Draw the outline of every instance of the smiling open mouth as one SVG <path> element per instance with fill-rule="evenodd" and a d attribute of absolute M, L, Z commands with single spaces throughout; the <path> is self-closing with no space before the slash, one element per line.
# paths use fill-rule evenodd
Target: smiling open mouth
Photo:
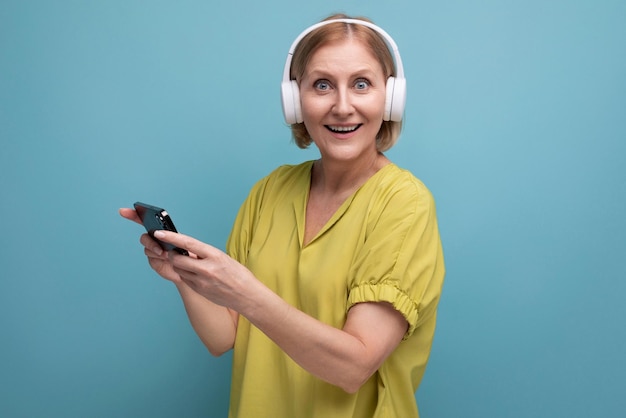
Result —
<path fill-rule="evenodd" d="M 350 133 L 356 131 L 363 124 L 356 124 L 358 125 L 346 126 L 338 126 L 326 125 L 325 127 L 332 132 L 337 133 Z"/>

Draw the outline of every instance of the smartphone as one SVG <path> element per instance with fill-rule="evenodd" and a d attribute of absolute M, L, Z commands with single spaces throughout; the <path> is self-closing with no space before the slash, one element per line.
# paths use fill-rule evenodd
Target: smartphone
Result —
<path fill-rule="evenodd" d="M 160 241 L 154 237 L 154 232 L 158 230 L 165 230 L 175 232 L 177 231 L 172 220 L 167 211 L 161 208 L 140 202 L 135 202 L 134 207 L 144 226 L 151 237 L 157 241 L 162 248 L 167 251 L 174 251 L 184 255 L 189 255 L 185 249 L 178 248 L 171 244 Z"/>

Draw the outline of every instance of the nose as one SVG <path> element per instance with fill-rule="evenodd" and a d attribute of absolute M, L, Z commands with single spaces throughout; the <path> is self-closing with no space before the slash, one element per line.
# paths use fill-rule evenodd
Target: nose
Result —
<path fill-rule="evenodd" d="M 349 90 L 345 88 L 338 88 L 336 91 L 333 104 L 332 111 L 335 115 L 340 116 L 344 116 L 349 115 L 353 113 L 354 109 L 351 96 Z"/>

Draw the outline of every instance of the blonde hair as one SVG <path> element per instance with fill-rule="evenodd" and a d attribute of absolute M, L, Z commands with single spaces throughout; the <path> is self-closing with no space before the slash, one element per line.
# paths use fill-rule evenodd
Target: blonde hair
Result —
<path fill-rule="evenodd" d="M 351 36 L 361 41 L 370 49 L 381 65 L 385 78 L 397 75 L 393 57 L 383 37 L 371 28 L 357 24 L 337 22 L 321 26 L 305 36 L 299 43 L 294 52 L 290 72 L 290 79 L 298 81 L 302 78 L 309 60 L 320 47 L 329 43 L 344 40 Z M 387 151 L 396 143 L 402 129 L 402 122 L 383 121 L 376 137 L 376 145 L 379 152 Z M 312 143 L 312 139 L 304 123 L 291 124 L 292 136 L 297 146 L 304 149 Z M 373 23 L 369 19 L 362 17 L 353 18 L 343 14 L 335 14 L 324 19 L 324 21 L 338 19 L 356 19 Z"/>

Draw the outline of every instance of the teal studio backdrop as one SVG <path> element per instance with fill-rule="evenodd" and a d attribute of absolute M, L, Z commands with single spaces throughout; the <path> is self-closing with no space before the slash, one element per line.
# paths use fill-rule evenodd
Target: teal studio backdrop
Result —
<path fill-rule="evenodd" d="M 417 397 L 424 418 L 479 417 L 622 417 L 626 407 L 626 327 L 626 260 L 626 2 L 605 0 L 367 1 L 320 0 L 315 2 L 270 1 L 4 1 L 0 2 L 0 213 L 2 237 L 0 256 L 0 417 L 223 417 L 227 414 L 231 355 L 212 359 L 192 331 L 175 288 L 148 269 L 138 239 L 142 229 L 118 217 L 117 209 L 140 200 L 167 207 L 181 230 L 223 249 L 237 210 L 253 183 L 276 166 L 318 157 L 315 150 L 301 151 L 292 142 L 281 115 L 279 85 L 288 47 L 301 30 L 336 10 L 371 17 L 394 37 L 404 60 L 409 89 L 404 134 L 388 156 L 424 180 L 436 197 L 448 271 L 431 360 Z"/>

